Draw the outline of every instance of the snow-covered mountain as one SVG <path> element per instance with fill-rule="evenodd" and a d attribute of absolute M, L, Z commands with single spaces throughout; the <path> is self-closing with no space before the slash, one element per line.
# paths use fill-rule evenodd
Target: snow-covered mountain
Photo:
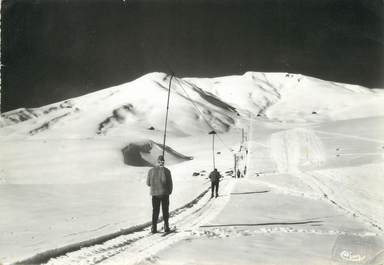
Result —
<path fill-rule="evenodd" d="M 241 76 L 229 76 L 213 78 L 173 78 L 171 90 L 169 125 L 169 132 L 176 136 L 195 135 L 211 129 L 208 123 L 218 132 L 226 132 L 237 126 L 239 117 L 284 122 L 316 122 L 332 120 L 339 120 L 384 114 L 383 102 L 384 97 L 380 90 L 373 90 L 360 86 L 331 82 L 297 74 L 248 72 Z M 100 135 L 126 135 L 133 130 L 150 130 L 159 131 L 163 130 L 167 95 L 170 77 L 163 73 L 150 73 L 134 81 L 38 108 L 23 108 L 3 113 L 0 120 L 0 135 L 6 137 L 64 137 L 68 138 L 89 137 Z"/>
<path fill-rule="evenodd" d="M 313 253 L 318 256 L 318 244 L 330 250 L 335 241 L 335 235 L 355 235 L 360 239 L 367 235 L 376 240 L 384 229 L 383 185 L 384 113 L 382 90 L 332 82 L 296 74 L 247 72 L 243 75 L 212 78 L 173 78 L 172 82 L 167 136 L 165 152 L 166 166 L 170 168 L 174 182 L 174 190 L 170 207 L 175 213 L 170 220 L 186 235 L 207 235 L 200 227 L 205 224 L 218 225 L 245 224 L 244 236 L 236 234 L 237 243 L 243 244 L 247 253 L 255 253 L 255 244 L 247 241 L 268 235 L 260 246 L 287 252 L 278 256 L 283 260 L 279 264 L 286 264 L 286 257 L 292 256 L 300 261 L 289 264 L 313 264 L 303 261 L 309 252 L 298 253 L 298 249 L 282 248 L 274 242 L 291 242 L 292 238 L 302 245 L 317 246 Z M 162 152 L 163 135 L 167 97 L 170 76 L 163 73 L 151 73 L 131 82 L 60 102 L 37 108 L 23 108 L 1 114 L 0 123 L 0 213 L 0 264 L 10 264 L 31 258 L 51 257 L 66 254 L 49 264 L 78 264 L 82 263 L 133 264 L 137 259 L 138 249 L 147 249 L 149 241 L 156 248 L 139 257 L 145 258 L 156 253 L 158 246 L 168 247 L 169 242 L 163 238 L 155 243 L 156 236 L 148 239 L 144 230 L 135 244 L 129 245 L 131 235 L 127 232 L 143 226 L 150 220 L 151 207 L 146 179 L 148 169 Z M 212 136 L 207 134 L 213 127 L 218 133 L 215 148 L 215 165 L 225 177 L 220 185 L 220 197 L 213 202 L 203 196 L 209 187 L 208 173 L 212 170 Z M 234 157 L 243 138 L 241 129 L 245 129 L 247 153 L 238 165 L 247 166 L 246 178 L 236 179 L 231 177 L 234 167 Z M 228 246 L 235 245 L 223 239 L 237 231 L 231 228 L 221 231 L 222 237 L 218 243 Z M 128 239 L 116 238 L 101 245 L 92 246 L 101 239 L 113 238 L 122 232 L 127 233 Z M 122 254 L 120 263 L 105 257 Z M 318 264 L 327 264 L 331 256 L 324 249 L 325 261 Z M 213 235 L 218 231 L 214 226 L 208 234 Z M 84 242 L 93 242 L 89 248 L 84 248 Z M 131 259 L 127 259 L 124 252 L 131 252 Z M 256 229 L 253 238 L 248 229 Z M 80 251 L 66 252 L 77 247 Z M 269 233 L 268 226 L 277 233 Z M 304 242 L 301 236 L 310 236 Z M 233 247 L 229 252 L 235 256 Z"/>

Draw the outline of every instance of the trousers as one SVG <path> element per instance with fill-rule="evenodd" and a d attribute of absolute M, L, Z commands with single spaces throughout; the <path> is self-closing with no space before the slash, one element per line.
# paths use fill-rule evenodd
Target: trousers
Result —
<path fill-rule="evenodd" d="M 211 194 L 213 198 L 214 193 L 215 193 L 217 197 L 218 195 L 219 185 L 219 181 L 214 181 L 216 182 L 211 182 Z"/>
<path fill-rule="evenodd" d="M 160 209 L 160 205 L 161 203 L 164 223 L 164 227 L 165 229 L 169 228 L 169 221 L 168 223 L 169 217 L 169 195 L 162 195 L 160 196 L 152 196 L 152 209 L 153 207 L 152 216 L 152 230 L 157 230 L 157 226 Z"/>

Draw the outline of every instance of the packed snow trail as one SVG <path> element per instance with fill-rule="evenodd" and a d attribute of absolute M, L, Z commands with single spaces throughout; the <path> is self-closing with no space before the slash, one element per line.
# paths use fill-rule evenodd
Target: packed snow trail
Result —
<path fill-rule="evenodd" d="M 327 160 L 326 159 L 323 145 L 319 137 L 316 136 L 315 132 L 309 129 L 298 128 L 279 132 L 272 134 L 270 141 L 271 151 L 271 157 L 275 160 L 279 173 L 288 173 L 298 178 L 311 188 L 318 197 L 327 200 L 332 204 L 348 213 L 349 215 L 360 218 L 364 222 L 383 232 L 384 230 L 383 224 L 374 217 L 364 213 L 364 209 L 358 209 L 348 201 L 353 199 L 338 193 L 339 187 L 332 187 L 327 182 L 324 173 L 320 170 L 313 170 L 304 172 L 299 169 L 303 166 L 311 166 L 315 169 Z M 311 192 L 307 197 L 316 197 Z"/>
<path fill-rule="evenodd" d="M 366 261 L 371 260 L 384 247 L 382 237 L 369 227 L 348 215 L 339 209 L 330 205 L 327 201 L 288 194 L 282 194 L 274 189 L 259 183 L 259 177 L 252 177 L 237 179 L 229 200 L 222 211 L 212 220 L 202 225 L 185 239 L 157 253 L 139 264 L 144 265 L 156 264 L 161 265 L 178 264 L 182 265 L 195 264 L 261 264 L 291 265 L 304 264 L 345 264 L 338 258 L 342 251 L 351 251 L 355 254 L 363 254 L 367 255 Z M 272 178 L 279 174 L 269 174 L 268 177 Z M 296 178 L 290 174 L 287 178 Z M 380 263 L 363 263 L 377 265 Z M 368 256 L 365 251 L 370 251 Z M 359 242 L 354 245 L 355 241 Z"/>
<path fill-rule="evenodd" d="M 66 253 L 60 256 L 49 259 L 46 264 L 55 265 L 61 264 L 65 265 L 74 264 L 134 264 L 152 256 L 157 252 L 182 239 L 192 234 L 195 234 L 200 225 L 206 223 L 217 215 L 222 210 L 229 199 L 229 195 L 235 183 L 236 180 L 227 175 L 221 183 L 220 191 L 219 192 L 220 196 L 215 199 L 210 199 L 210 190 L 206 190 L 200 198 L 196 198 L 194 203 L 187 204 L 186 206 L 174 212 L 170 217 L 170 224 L 177 227 L 177 232 L 169 234 L 164 237 L 162 233 L 150 234 L 150 227 L 128 234 L 119 236 L 103 243 L 84 247 L 78 250 Z M 25 264 L 36 263 L 30 259 L 18 264 Z"/>
<path fill-rule="evenodd" d="M 271 151 L 271 155 L 277 165 L 278 171 L 282 173 L 291 173 L 296 172 L 301 165 L 308 165 L 317 166 L 322 164 L 325 160 L 324 148 L 323 147 L 321 141 L 312 130 L 301 128 L 297 128 L 272 134 L 270 141 Z"/>
<path fill-rule="evenodd" d="M 316 133 L 326 135 L 332 136 L 336 136 L 348 138 L 353 139 L 362 140 L 366 141 L 371 142 L 382 144 L 384 143 L 384 141 L 380 139 L 376 139 L 365 137 L 353 135 L 340 133 L 331 132 L 316 130 Z"/>
<path fill-rule="evenodd" d="M 342 209 L 352 216 L 357 217 L 364 222 L 369 224 L 384 233 L 384 227 L 382 223 L 374 216 L 364 213 L 364 209 L 360 209 L 354 205 L 357 202 L 351 203 L 347 195 L 338 191 L 338 187 L 332 187 L 331 183 L 327 183 L 327 182 L 324 178 L 324 173 L 320 172 L 313 172 L 309 173 L 298 173 L 298 176 L 313 187 L 317 187 L 318 190 L 322 193 L 324 198 L 334 205 Z M 337 177 L 336 175 L 332 176 L 332 173 L 327 177 Z M 358 196 L 355 194 L 350 194 L 350 196 Z"/>

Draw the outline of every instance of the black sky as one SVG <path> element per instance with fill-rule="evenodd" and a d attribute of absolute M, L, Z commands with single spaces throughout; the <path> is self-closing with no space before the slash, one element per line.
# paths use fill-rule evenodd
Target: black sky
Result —
<path fill-rule="evenodd" d="M 243 73 L 247 71 L 277 71 L 301 73 L 329 80 L 358 84 L 370 87 L 384 87 L 384 0 L 256 0 L 252 1 L 218 0 L 153 1 L 88 0 L 2 0 L 2 111 L 23 107 L 36 107 L 88 93 L 95 90 L 133 80 L 144 74 L 154 71 L 168 72 L 172 69 L 180 77 L 188 76 L 209 77 Z"/>

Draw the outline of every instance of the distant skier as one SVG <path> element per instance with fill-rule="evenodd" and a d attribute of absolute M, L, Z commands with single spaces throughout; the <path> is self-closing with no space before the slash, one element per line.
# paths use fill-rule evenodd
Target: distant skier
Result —
<path fill-rule="evenodd" d="M 151 233 L 157 233 L 157 225 L 160 209 L 160 203 L 162 206 L 162 210 L 164 222 L 164 232 L 166 233 L 170 232 L 169 223 L 169 196 L 172 192 L 173 188 L 173 184 L 170 170 L 164 166 L 164 158 L 161 154 L 157 159 L 158 165 L 150 169 L 148 173 L 147 180 L 147 184 L 150 188 L 150 193 L 152 197 L 152 209 L 153 207 L 152 216 L 152 226 Z"/>
<path fill-rule="evenodd" d="M 222 177 L 219 172 L 218 172 L 216 168 L 210 173 L 209 177 L 211 181 L 211 198 L 215 197 L 214 196 L 214 192 L 216 195 L 215 194 L 216 199 L 218 197 L 218 193 L 219 187 L 220 178 L 222 178 Z"/>

